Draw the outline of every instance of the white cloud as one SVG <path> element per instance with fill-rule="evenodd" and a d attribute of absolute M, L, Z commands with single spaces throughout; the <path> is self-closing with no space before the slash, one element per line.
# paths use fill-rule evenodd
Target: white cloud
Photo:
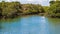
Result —
<path fill-rule="evenodd" d="M 35 1 L 33 0 L 26 0 L 29 1 Z"/>
<path fill-rule="evenodd" d="M 18 1 L 22 3 L 23 4 L 28 3 L 37 4 L 48 5 L 49 5 L 49 1 L 51 0 L 4 0 L 9 2 L 14 1 Z"/>
<path fill-rule="evenodd" d="M 25 4 L 26 3 L 38 4 L 47 5 L 49 5 L 49 0 L 20 0 L 20 2 Z"/>
<path fill-rule="evenodd" d="M 0 0 L 1 1 L 3 0 Z"/>

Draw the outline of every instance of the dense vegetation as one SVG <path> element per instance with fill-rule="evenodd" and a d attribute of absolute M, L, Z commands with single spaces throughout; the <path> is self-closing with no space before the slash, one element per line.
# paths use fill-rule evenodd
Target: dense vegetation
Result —
<path fill-rule="evenodd" d="M 28 15 L 35 15 L 33 14 L 45 15 L 51 17 L 59 17 L 60 19 L 60 1 L 50 1 L 50 6 L 42 6 L 38 4 L 20 4 L 22 3 L 15 1 L 17 2 L 6 2 L 2 1 L 1 3 L 0 1 L 0 18 L 13 18 L 17 16 Z"/>
<path fill-rule="evenodd" d="M 13 18 L 17 16 L 26 15 L 35 14 L 44 13 L 44 10 L 41 5 L 37 4 L 38 5 L 34 4 L 20 4 L 20 2 L 6 2 L 2 1 L 1 3 L 0 1 L 0 17 L 5 18 Z"/>
<path fill-rule="evenodd" d="M 0 2 L 0 17 L 6 18 L 9 17 L 16 17 L 14 16 L 19 15 L 17 14 L 22 12 L 21 9 L 21 4 L 18 2 L 6 2 L 2 1 L 4 2 Z"/>
<path fill-rule="evenodd" d="M 50 3 L 50 7 L 48 12 L 51 17 L 56 17 L 60 18 L 60 1 L 51 1 Z"/>

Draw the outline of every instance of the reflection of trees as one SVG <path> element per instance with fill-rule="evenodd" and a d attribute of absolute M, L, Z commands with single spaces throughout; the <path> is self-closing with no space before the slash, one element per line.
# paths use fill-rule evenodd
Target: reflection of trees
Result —
<path fill-rule="evenodd" d="M 2 29 L 2 23 L 0 23 L 0 33 Z"/>
<path fill-rule="evenodd" d="M 2 29 L 2 23 L 0 19 L 0 29 Z"/>
<path fill-rule="evenodd" d="M 53 29 L 51 31 L 55 34 L 56 34 L 60 33 L 60 19 L 58 18 L 48 18 L 49 26 L 50 24 L 50 29 Z"/>
<path fill-rule="evenodd" d="M 58 18 L 48 18 L 48 22 L 49 22 L 55 25 L 59 25 L 60 23 L 60 19 Z"/>

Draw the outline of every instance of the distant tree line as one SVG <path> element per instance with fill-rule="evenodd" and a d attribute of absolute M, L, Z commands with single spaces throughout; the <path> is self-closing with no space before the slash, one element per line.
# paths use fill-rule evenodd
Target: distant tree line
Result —
<path fill-rule="evenodd" d="M 40 13 L 44 13 L 44 10 L 41 5 L 37 4 L 38 5 L 34 4 L 20 4 L 20 2 L 15 1 L 17 2 L 6 2 L 2 1 L 1 3 L 0 1 L 0 17 L 5 18 L 13 18 L 17 16 L 24 15 L 36 14 Z"/>
<path fill-rule="evenodd" d="M 42 6 L 38 4 L 20 4 L 22 3 L 15 1 L 17 2 L 6 2 L 2 1 L 1 3 L 0 1 L 0 18 L 13 18 L 17 16 L 28 15 L 41 14 L 51 17 L 56 17 L 60 18 L 60 1 L 50 1 L 50 6 Z"/>

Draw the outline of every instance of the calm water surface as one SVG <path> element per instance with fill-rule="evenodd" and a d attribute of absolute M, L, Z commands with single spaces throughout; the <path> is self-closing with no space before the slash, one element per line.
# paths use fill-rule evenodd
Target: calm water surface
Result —
<path fill-rule="evenodd" d="M 32 16 L 22 17 L 17 19 L 13 21 L 12 19 L 10 23 L 10 21 L 6 22 L 8 21 L 1 21 L 0 24 L 1 22 L 0 26 L 3 28 L 0 28 L 0 34 L 60 34 L 60 19 L 56 18 L 49 18 L 41 16 L 39 16 L 35 15 L 37 16 Z"/>

